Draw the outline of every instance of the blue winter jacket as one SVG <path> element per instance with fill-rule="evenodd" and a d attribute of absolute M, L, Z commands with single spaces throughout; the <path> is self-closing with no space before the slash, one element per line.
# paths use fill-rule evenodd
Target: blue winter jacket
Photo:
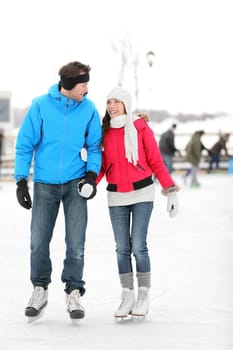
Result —
<path fill-rule="evenodd" d="M 101 139 L 101 123 L 99 114 L 93 102 L 85 96 L 81 102 L 69 99 L 61 94 L 57 83 L 49 89 L 48 94 L 43 95 L 34 99 L 30 108 L 20 128 L 16 142 L 15 169 L 15 177 L 16 181 L 21 178 L 28 178 L 30 171 L 31 164 L 33 163 L 33 181 L 52 184 L 62 184 L 78 178 L 84 177 L 87 171 L 92 171 L 98 174 L 101 166 L 101 151 L 99 146 Z M 87 161 L 83 160 L 80 153 L 84 147 L 87 152 Z"/>

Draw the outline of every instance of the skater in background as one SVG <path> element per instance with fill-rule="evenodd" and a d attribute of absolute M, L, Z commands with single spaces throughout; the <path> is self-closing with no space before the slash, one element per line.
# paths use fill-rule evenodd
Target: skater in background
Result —
<path fill-rule="evenodd" d="M 201 139 L 205 132 L 202 130 L 197 130 L 199 131 L 195 131 L 185 148 L 186 153 L 185 158 L 190 164 L 190 167 L 183 176 L 184 181 L 186 184 L 187 179 L 190 175 L 191 181 L 190 186 L 195 188 L 200 186 L 200 182 L 198 180 L 198 176 L 199 166 L 201 158 L 202 152 L 204 150 L 209 151 L 203 144 L 201 140 Z"/>
<path fill-rule="evenodd" d="M 227 133 L 222 135 L 221 135 L 219 139 L 210 149 L 210 158 L 208 170 L 208 173 L 212 173 L 211 172 L 213 168 L 213 165 L 214 163 L 217 171 L 219 168 L 220 156 L 222 151 L 224 151 L 225 155 L 230 158 L 227 147 L 226 145 L 229 139 L 230 135 L 231 134 Z"/>
<path fill-rule="evenodd" d="M 0 132 L 0 176 L 1 178 L 2 163 L 2 159 L 3 147 L 4 131 L 1 127 Z"/>
<path fill-rule="evenodd" d="M 176 124 L 172 124 L 172 125 L 166 132 L 162 133 L 159 142 L 159 147 L 165 164 L 170 174 L 173 172 L 173 159 L 176 152 L 179 156 L 181 155 L 180 151 L 176 148 L 175 143 L 175 131 L 177 127 L 177 125 Z"/>
<path fill-rule="evenodd" d="M 61 202 L 64 210 L 66 254 L 61 279 L 65 286 L 65 291 L 67 310 L 71 319 L 77 319 L 85 317 L 85 311 L 81 303 L 81 298 L 85 292 L 83 276 L 85 239 L 87 223 L 87 199 L 93 198 L 96 193 L 96 185 L 95 180 L 99 172 L 101 164 L 101 152 L 100 148 L 101 136 L 101 124 L 99 114 L 93 102 L 87 98 L 90 66 L 75 61 L 61 67 L 59 71 L 60 81 L 49 89 L 48 93 L 34 99 L 18 133 L 16 144 L 15 165 L 15 177 L 17 184 L 17 198 L 20 205 L 29 210 L 32 206 L 31 229 L 31 267 L 30 278 L 34 288 L 32 296 L 26 308 L 25 313 L 29 318 L 39 316 L 42 309 L 46 306 L 48 298 L 48 287 L 51 282 L 52 265 L 50 257 L 50 243 L 53 235 L 53 231 Z M 28 187 L 28 180 L 32 159 L 34 160 L 33 179 L 33 200 L 32 202 Z M 84 145 L 87 157 L 83 157 Z"/>
<path fill-rule="evenodd" d="M 151 286 L 151 269 L 147 241 L 148 226 L 153 208 L 155 185 L 153 179 L 154 175 L 161 185 L 163 194 L 167 196 L 167 209 L 170 216 L 176 216 L 178 209 L 177 188 L 164 163 L 152 130 L 148 125 L 145 115 L 133 117 L 131 113 L 131 94 L 123 88 L 117 86 L 107 95 L 106 112 L 102 122 L 103 136 L 103 157 L 101 170 L 97 180 L 97 184 L 106 174 L 107 186 L 107 197 L 110 217 L 115 240 L 119 277 L 122 288 L 122 301 L 115 313 L 115 318 L 123 318 L 131 314 L 137 316 L 144 316 L 148 313 L 149 301 L 149 290 Z M 136 262 L 136 274 L 138 289 L 137 297 L 135 296 L 134 281 L 134 270 L 132 260 L 133 255 Z"/>

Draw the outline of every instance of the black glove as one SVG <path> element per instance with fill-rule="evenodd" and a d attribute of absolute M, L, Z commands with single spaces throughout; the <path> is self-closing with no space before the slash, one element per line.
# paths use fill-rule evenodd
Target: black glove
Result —
<path fill-rule="evenodd" d="M 86 177 L 79 182 L 78 183 L 78 191 L 81 196 L 87 199 L 91 199 L 95 196 L 97 191 L 96 184 L 95 180 L 96 180 L 97 175 L 95 172 L 89 171 L 86 173 Z"/>
<path fill-rule="evenodd" d="M 27 184 L 27 180 L 23 179 L 22 179 L 16 183 L 17 185 L 16 196 L 17 194 L 17 199 L 20 205 L 26 209 L 30 209 L 32 207 L 32 203 L 31 198 L 29 193 Z"/>

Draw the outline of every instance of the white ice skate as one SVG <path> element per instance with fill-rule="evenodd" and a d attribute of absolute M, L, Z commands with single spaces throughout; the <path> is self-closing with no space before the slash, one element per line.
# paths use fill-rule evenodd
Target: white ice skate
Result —
<path fill-rule="evenodd" d="M 145 318 L 148 312 L 149 306 L 149 288 L 145 287 L 139 287 L 138 289 L 138 293 L 137 300 L 133 308 L 132 312 L 132 316 L 137 319 L 140 319 Z"/>
<path fill-rule="evenodd" d="M 79 320 L 85 317 L 85 311 L 82 305 L 81 304 L 81 297 L 80 293 L 78 289 L 74 289 L 70 294 L 66 294 L 66 300 L 67 310 L 71 319 L 73 324 L 76 324 L 78 320 Z"/>
<path fill-rule="evenodd" d="M 39 286 L 35 286 L 34 290 L 27 306 L 25 310 L 25 316 L 27 316 L 27 323 L 31 323 L 36 321 L 42 317 L 44 313 L 44 308 L 46 307 L 48 300 L 48 289 L 45 290 L 44 288 Z"/>
<path fill-rule="evenodd" d="M 117 321 L 122 320 L 126 320 L 131 314 L 131 312 L 135 302 L 135 297 L 134 290 L 132 289 L 127 288 L 123 288 L 121 296 L 121 303 L 119 307 L 116 311 L 114 315 L 114 316 Z"/>

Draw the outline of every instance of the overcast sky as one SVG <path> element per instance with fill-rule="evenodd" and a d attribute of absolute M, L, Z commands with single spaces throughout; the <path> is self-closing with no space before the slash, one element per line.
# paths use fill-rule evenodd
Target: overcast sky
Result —
<path fill-rule="evenodd" d="M 0 2 L 1 19 L 0 24 L 1 41 L 0 72 L 0 90 L 12 91 L 12 104 L 21 107 L 29 104 L 34 96 L 45 93 L 51 85 L 58 81 L 58 70 L 62 65 L 74 60 L 78 60 L 89 64 L 92 68 L 89 86 L 89 95 L 96 103 L 101 112 L 105 110 L 105 97 L 111 87 L 116 86 L 120 65 L 119 57 L 113 52 L 111 45 L 126 35 L 130 37 L 135 49 L 139 56 L 139 88 L 140 106 L 158 109 L 165 109 L 171 112 L 192 112 L 196 113 L 224 111 L 233 115 L 232 91 L 233 73 L 233 57 L 232 38 L 233 28 L 231 0 L 146 0 L 142 1 L 112 0 L 88 0 L 84 1 L 74 0 L 9 0 Z M 146 54 L 151 49 L 155 54 L 155 63 L 150 69 L 146 60 Z M 133 84 L 129 71 L 126 87 L 133 91 Z"/>

